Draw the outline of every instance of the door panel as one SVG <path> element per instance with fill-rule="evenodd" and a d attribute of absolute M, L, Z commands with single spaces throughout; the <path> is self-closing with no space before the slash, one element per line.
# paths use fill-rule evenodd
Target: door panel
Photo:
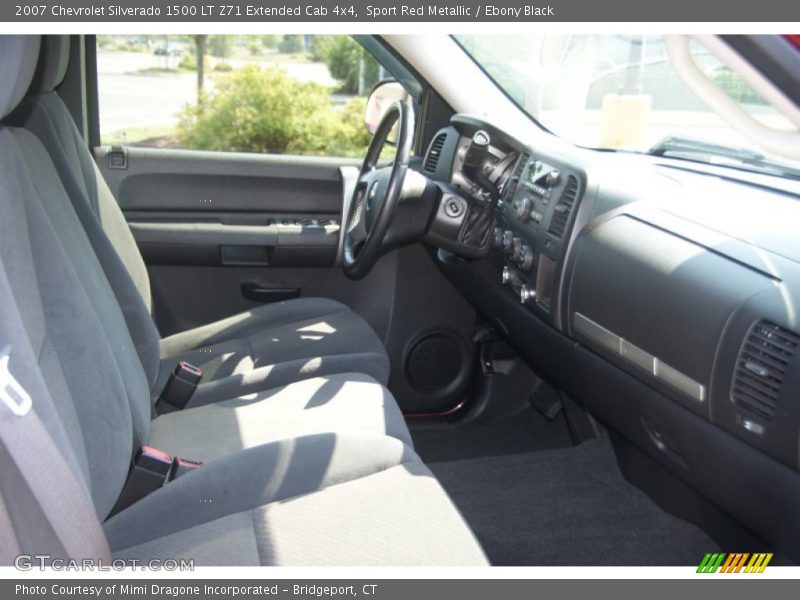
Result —
<path fill-rule="evenodd" d="M 349 198 L 352 172 L 358 162 L 351 160 L 128 148 L 123 158 L 104 149 L 96 150 L 98 165 L 119 202 L 147 264 L 153 292 L 155 318 L 162 336 L 178 332 L 269 302 L 299 296 L 322 296 L 343 302 L 367 320 L 387 346 L 391 364 L 390 388 L 405 412 L 422 413 L 447 411 L 462 400 L 469 384 L 475 312 L 437 271 L 426 249 L 418 245 L 396 251 L 382 258 L 367 278 L 354 282 L 345 277 L 338 265 L 343 198 Z M 426 363 L 443 358 L 442 366 Z M 452 372 L 442 382 L 442 369 Z"/>
<path fill-rule="evenodd" d="M 325 267 L 335 264 L 338 253 L 343 191 L 342 163 L 347 161 L 315 158 L 130 148 L 111 152 L 101 147 L 96 153 L 100 168 L 126 216 L 148 262 L 158 264 L 259 265 Z"/>

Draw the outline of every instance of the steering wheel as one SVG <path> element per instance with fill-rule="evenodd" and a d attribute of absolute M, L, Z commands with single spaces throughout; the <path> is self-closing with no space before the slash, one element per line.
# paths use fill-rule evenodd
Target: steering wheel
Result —
<path fill-rule="evenodd" d="M 411 108 L 405 102 L 397 101 L 390 106 L 373 136 L 364 159 L 356 184 L 346 220 L 343 244 L 342 265 L 345 275 L 352 279 L 360 279 L 367 275 L 381 255 L 382 243 L 391 223 L 401 196 L 409 161 L 413 128 L 413 116 Z M 399 123 L 395 155 L 391 166 L 376 168 L 385 142 L 396 123 Z"/>

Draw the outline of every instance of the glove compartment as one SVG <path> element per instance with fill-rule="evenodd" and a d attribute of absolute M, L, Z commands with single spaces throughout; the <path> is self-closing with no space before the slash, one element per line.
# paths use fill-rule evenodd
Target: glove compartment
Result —
<path fill-rule="evenodd" d="M 569 331 L 573 338 L 662 393 L 706 418 L 709 414 L 710 387 L 718 346 L 730 317 L 747 299 L 771 286 L 773 281 L 763 274 L 700 244 L 628 215 L 619 215 L 584 232 L 576 241 L 568 304 Z"/>

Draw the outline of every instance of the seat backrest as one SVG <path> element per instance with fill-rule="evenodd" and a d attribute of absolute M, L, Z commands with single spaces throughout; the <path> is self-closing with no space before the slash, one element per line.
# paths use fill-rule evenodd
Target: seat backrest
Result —
<path fill-rule="evenodd" d="M 0 550 L 0 565 L 14 565 L 20 556 L 49 556 L 49 560 L 94 558 L 108 564 L 111 558 L 107 537 L 98 518 L 73 450 L 48 392 L 3 265 L 0 260 L 0 390 L 3 400 L 0 404 Z"/>
<path fill-rule="evenodd" d="M 147 269 L 123 214 L 94 161 L 68 109 L 55 90 L 63 80 L 69 59 L 69 35 L 43 36 L 40 54 L 34 78 L 26 97 L 6 120 L 7 124 L 28 129 L 42 141 L 71 200 L 75 211 L 83 226 L 120 306 L 151 388 L 152 396 L 160 390 L 153 389 L 158 378 L 160 337 L 152 318 L 151 292 Z"/>
<path fill-rule="evenodd" d="M 117 499 L 125 480 L 133 448 L 148 439 L 151 413 L 150 388 L 119 305 L 51 160 L 40 140 L 29 131 L 3 124 L 0 128 L 0 256 L 26 331 L 80 475 L 90 493 L 100 519 L 107 517 Z M 39 43 L 38 36 L 0 36 L 0 75 L 8 85 L 0 88 L 0 119 L 17 105 L 33 74 Z"/>

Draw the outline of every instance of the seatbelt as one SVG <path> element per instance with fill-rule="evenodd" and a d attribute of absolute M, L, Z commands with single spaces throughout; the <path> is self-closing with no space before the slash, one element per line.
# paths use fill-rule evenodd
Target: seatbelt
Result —
<path fill-rule="evenodd" d="M 156 404 L 156 410 L 160 413 L 171 412 L 175 410 L 182 410 L 188 403 L 198 386 L 203 374 L 202 370 L 195 366 L 185 361 L 180 361 L 171 374 Z"/>
<path fill-rule="evenodd" d="M 165 452 L 142 444 L 134 458 L 125 483 L 116 503 L 109 515 L 109 519 L 175 479 L 202 466 L 202 462 L 171 456 Z"/>
<path fill-rule="evenodd" d="M 68 558 L 87 558 L 100 559 L 109 564 L 111 559 L 110 550 L 91 501 L 47 430 L 32 407 L 32 399 L 10 371 L 11 346 L 6 346 L 0 353 L 0 442 L 26 482 L 37 501 L 42 512 Z M 26 356 L 21 354 L 14 367 L 27 363 Z M 88 551 L 100 556 L 87 556 Z"/>

